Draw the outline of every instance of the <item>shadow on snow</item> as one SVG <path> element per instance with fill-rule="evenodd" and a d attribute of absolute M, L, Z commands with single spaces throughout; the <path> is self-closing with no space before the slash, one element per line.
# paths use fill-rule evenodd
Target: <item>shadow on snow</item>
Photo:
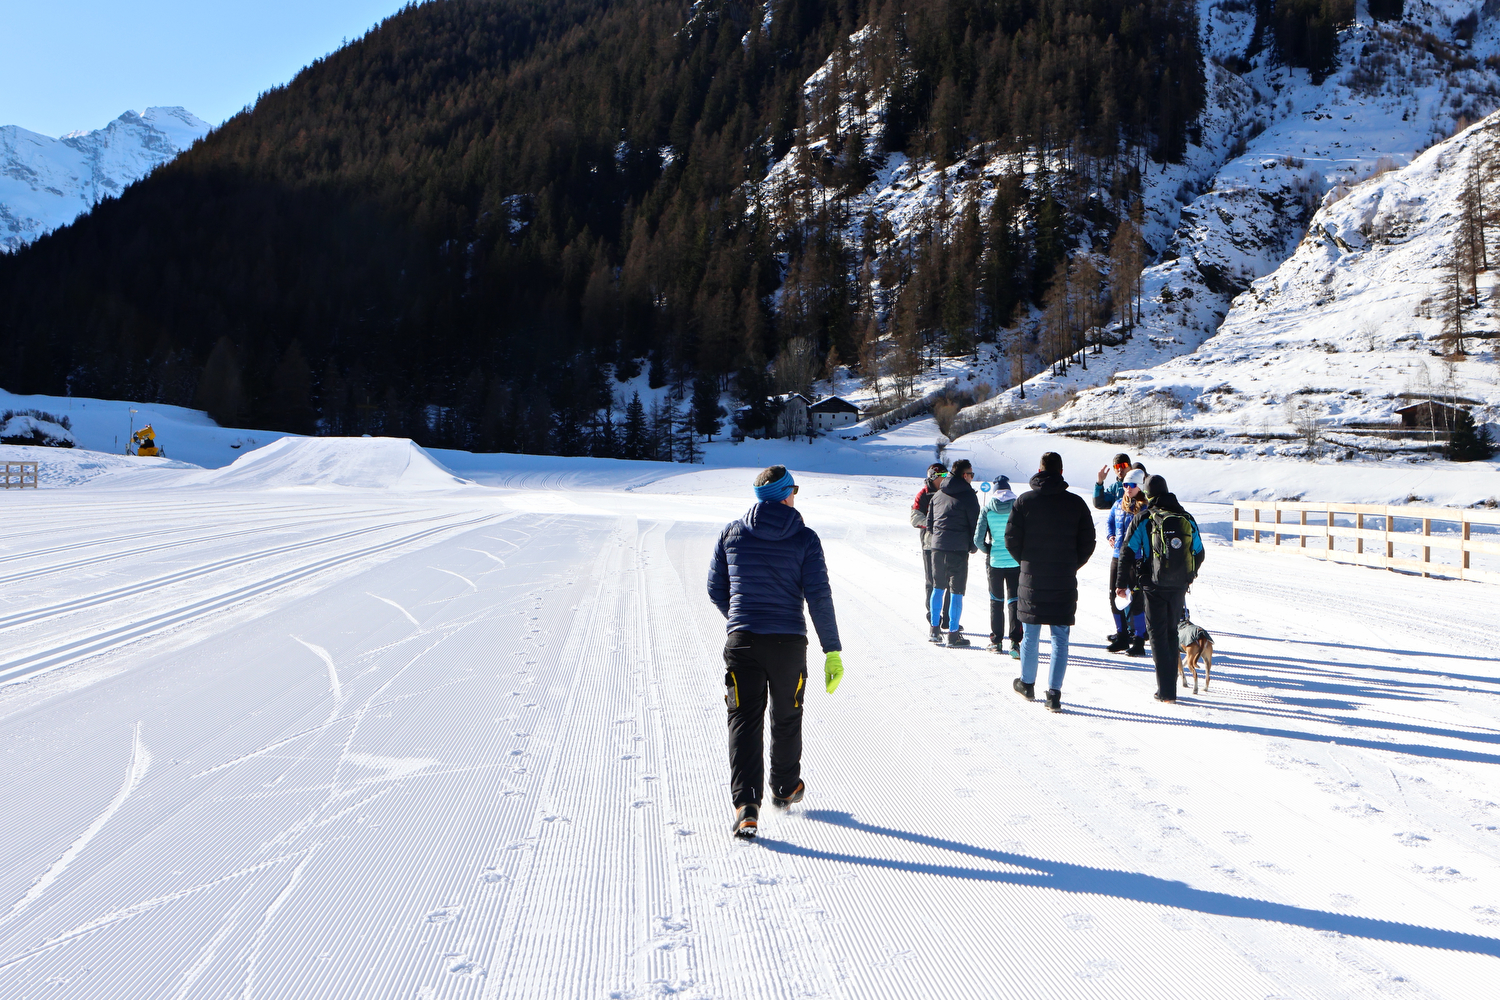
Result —
<path fill-rule="evenodd" d="M 1219 916 L 1266 921 L 1367 939 L 1500 957 L 1500 940 L 1480 935 L 1331 912 L 1193 888 L 1185 883 L 1142 874 L 1053 861 L 865 823 L 842 811 L 809 810 L 803 816 L 814 821 L 964 855 L 1022 871 L 968 867 L 899 860 L 827 851 L 763 837 L 756 842 L 770 851 L 787 855 L 929 875 L 1052 889 L 1057 891 L 1105 896 Z"/>

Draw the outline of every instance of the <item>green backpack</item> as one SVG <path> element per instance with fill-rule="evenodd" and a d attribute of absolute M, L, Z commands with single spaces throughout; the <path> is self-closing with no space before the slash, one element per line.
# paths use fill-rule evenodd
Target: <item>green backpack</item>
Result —
<path fill-rule="evenodd" d="M 1197 570 L 1197 562 L 1193 549 L 1198 534 L 1196 524 L 1189 515 L 1152 507 L 1148 515 L 1152 583 L 1157 587 L 1171 589 L 1186 589 L 1194 580 Z"/>

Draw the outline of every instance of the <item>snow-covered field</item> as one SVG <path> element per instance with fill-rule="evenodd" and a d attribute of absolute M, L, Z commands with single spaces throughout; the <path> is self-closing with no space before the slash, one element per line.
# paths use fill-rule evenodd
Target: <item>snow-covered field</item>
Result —
<path fill-rule="evenodd" d="M 287 439 L 225 469 L 105 470 L 77 487 L 0 494 L 7 531 L 0 545 L 0 746 L 0 995 L 22 997 L 1061 997 L 1477 997 L 1500 957 L 1500 809 L 1496 589 L 1228 549 L 1222 505 L 1194 507 L 1216 542 L 1189 604 L 1219 643 L 1211 690 L 1161 707 L 1146 663 L 1103 654 L 1105 553 L 1088 564 L 1061 716 L 1010 693 L 1013 660 L 923 642 L 919 556 L 905 516 L 914 478 L 800 473 L 799 507 L 826 544 L 849 673 L 837 694 L 808 697 L 805 803 L 766 818 L 758 842 L 731 841 L 719 661 L 723 623 L 702 592 L 709 550 L 721 525 L 748 507 L 750 470 L 490 456 L 445 470 L 404 442 Z M 1069 462 L 1092 470 L 1113 449 L 1072 444 Z M 971 601 L 965 625 L 982 632 L 983 601 Z"/>

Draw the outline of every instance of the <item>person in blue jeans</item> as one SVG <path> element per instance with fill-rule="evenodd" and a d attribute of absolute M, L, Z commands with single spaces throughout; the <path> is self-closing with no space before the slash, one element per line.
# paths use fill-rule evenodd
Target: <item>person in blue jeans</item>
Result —
<path fill-rule="evenodd" d="M 1004 533 L 1005 548 L 1020 565 L 1018 608 L 1023 630 L 1021 649 L 1021 676 L 1013 682 L 1014 691 L 1032 700 L 1039 663 L 1039 648 L 1042 625 L 1050 626 L 1051 658 L 1045 707 L 1060 712 L 1061 689 L 1067 663 L 1069 633 L 1075 619 L 1078 598 L 1077 573 L 1095 551 L 1096 533 L 1089 506 L 1081 496 L 1070 492 L 1063 476 L 1062 457 L 1053 451 L 1042 455 L 1039 471 L 1030 481 L 1031 489 L 1015 500 Z"/>

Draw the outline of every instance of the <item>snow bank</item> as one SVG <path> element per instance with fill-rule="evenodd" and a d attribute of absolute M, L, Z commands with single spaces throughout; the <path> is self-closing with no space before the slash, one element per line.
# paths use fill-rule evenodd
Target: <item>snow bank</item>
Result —
<path fill-rule="evenodd" d="M 39 410 L 68 419 L 71 432 L 79 448 L 123 457 L 133 429 L 152 424 L 164 456 L 204 468 L 222 468 L 252 449 L 287 436 L 282 432 L 219 427 L 204 411 L 171 405 L 92 398 L 13 394 L 0 389 L 0 410 Z"/>
<path fill-rule="evenodd" d="M 190 485 L 260 489 L 331 486 L 402 491 L 444 490 L 473 484 L 455 475 L 424 449 L 405 438 L 317 438 L 285 437 L 236 460 L 229 468 L 206 472 L 184 481 Z"/>
<path fill-rule="evenodd" d="M 136 480 L 125 477 L 147 476 L 146 483 L 151 486 L 163 482 L 159 474 L 164 471 L 196 471 L 199 467 L 164 458 L 140 458 L 90 450 L 39 446 L 0 445 L 0 462 L 38 462 L 38 489 L 76 487 L 107 477 L 111 485 L 126 485 Z"/>

